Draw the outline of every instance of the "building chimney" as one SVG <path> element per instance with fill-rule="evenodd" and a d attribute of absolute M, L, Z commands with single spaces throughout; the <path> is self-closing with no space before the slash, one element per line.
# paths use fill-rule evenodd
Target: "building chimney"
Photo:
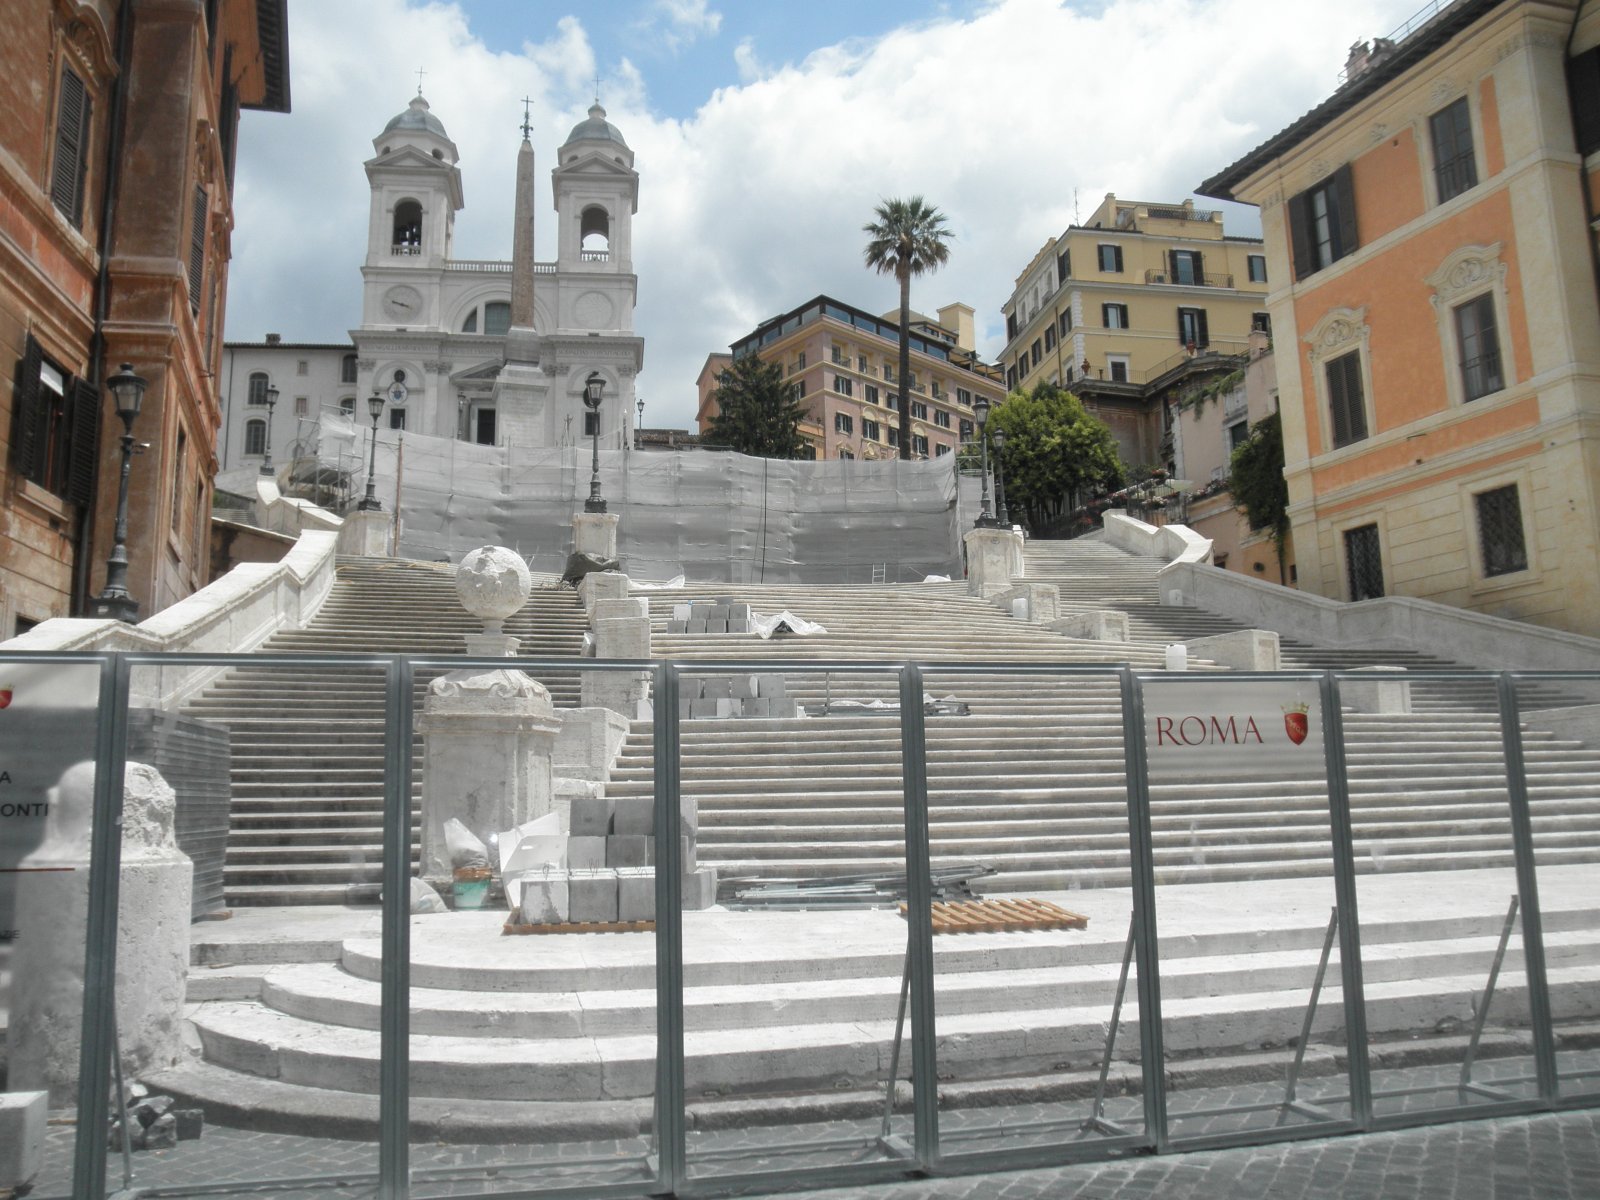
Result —
<path fill-rule="evenodd" d="M 265 336 L 265 345 L 274 346 L 281 344 L 281 335 L 278 333 L 267 333 Z"/>

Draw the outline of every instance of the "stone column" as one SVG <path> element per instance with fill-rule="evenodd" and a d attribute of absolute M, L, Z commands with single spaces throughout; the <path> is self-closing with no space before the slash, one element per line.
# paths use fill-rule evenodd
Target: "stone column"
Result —
<path fill-rule="evenodd" d="M 444 823 L 454 817 L 486 843 L 489 835 L 513 828 L 552 810 L 552 751 L 560 727 L 547 690 L 523 672 L 512 670 L 452 672 L 431 682 L 418 729 L 427 736 L 423 791 L 422 876 L 436 887 L 452 883 L 453 871 L 444 834 Z"/>
<path fill-rule="evenodd" d="M 967 556 L 968 594 L 984 597 L 1009 588 L 1013 579 L 1022 577 L 1022 536 L 1010 529 L 984 527 L 970 530 L 964 537 Z"/>
<path fill-rule="evenodd" d="M 86 761 L 68 769 L 50 794 L 45 840 L 21 865 L 38 872 L 21 875 L 16 918 L 23 935 L 15 944 L 9 1038 L 9 1088 L 48 1090 L 52 1108 L 70 1105 L 76 1101 L 80 1069 L 98 1079 L 100 1067 L 79 1065 L 90 847 L 95 765 Z M 153 767 L 129 761 L 124 778 L 123 825 L 117 937 L 116 1008 L 124 1073 L 131 1076 L 175 1066 L 183 1056 L 181 1030 L 188 967 L 193 865 L 177 847 L 174 834 L 175 794 Z"/>
<path fill-rule="evenodd" d="M 617 558 L 617 527 L 620 519 L 617 514 L 581 512 L 573 516 L 574 551 L 604 562 L 615 562 Z"/>

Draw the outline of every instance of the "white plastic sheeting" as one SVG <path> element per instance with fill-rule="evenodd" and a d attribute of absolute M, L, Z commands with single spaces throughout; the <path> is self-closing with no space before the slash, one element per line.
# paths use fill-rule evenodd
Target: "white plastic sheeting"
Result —
<path fill-rule="evenodd" d="M 860 461 L 791 462 L 709 451 L 677 452 L 601 449 L 600 480 L 608 511 L 619 516 L 618 547 L 622 569 L 637 579 L 666 581 L 680 574 L 699 581 L 756 583 L 918 581 L 932 573 L 961 578 L 961 536 L 975 515 L 976 480 L 958 480 L 952 455 L 924 462 Z M 592 453 L 588 445 L 545 449 L 487 446 L 380 429 L 377 448 L 376 496 L 390 512 L 398 494 L 402 556 L 455 561 L 477 545 L 500 544 L 516 549 L 535 571 L 560 573 L 571 545 L 571 519 L 588 496 Z M 358 496 L 364 490 L 365 470 L 355 480 Z"/>

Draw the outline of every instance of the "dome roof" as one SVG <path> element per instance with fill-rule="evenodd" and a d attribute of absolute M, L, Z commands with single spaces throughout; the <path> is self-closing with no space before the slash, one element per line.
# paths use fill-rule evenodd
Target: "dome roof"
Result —
<path fill-rule="evenodd" d="M 407 110 L 397 115 L 388 122 L 384 129 L 385 134 L 398 130 L 424 130 L 440 137 L 448 139 L 448 135 L 441 121 L 431 114 L 429 104 L 419 92 L 410 102 Z"/>
<path fill-rule="evenodd" d="M 598 102 L 588 109 L 588 119 L 574 126 L 566 140 L 566 144 L 588 140 L 610 141 L 625 147 L 627 145 L 619 130 L 605 119 L 605 110 Z"/>

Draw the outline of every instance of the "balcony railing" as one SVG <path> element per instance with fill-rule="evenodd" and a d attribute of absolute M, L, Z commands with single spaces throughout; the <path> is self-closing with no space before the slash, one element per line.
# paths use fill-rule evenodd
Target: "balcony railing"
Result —
<path fill-rule="evenodd" d="M 1219 288 L 1234 288 L 1234 275 L 1227 274 L 1206 273 L 1183 278 L 1169 271 L 1152 269 L 1145 272 L 1144 282 L 1148 284 Z"/>
<path fill-rule="evenodd" d="M 1474 400 L 1501 390 L 1504 386 L 1500 354 L 1495 352 L 1462 361 L 1463 384 L 1467 401 Z"/>
<path fill-rule="evenodd" d="M 609 261 L 609 250 L 580 250 L 580 262 L 586 262 L 604 263 Z"/>
<path fill-rule="evenodd" d="M 418 243 L 396 243 L 391 245 L 391 255 L 396 256 L 402 256 L 409 257 L 422 255 L 422 249 Z"/>

